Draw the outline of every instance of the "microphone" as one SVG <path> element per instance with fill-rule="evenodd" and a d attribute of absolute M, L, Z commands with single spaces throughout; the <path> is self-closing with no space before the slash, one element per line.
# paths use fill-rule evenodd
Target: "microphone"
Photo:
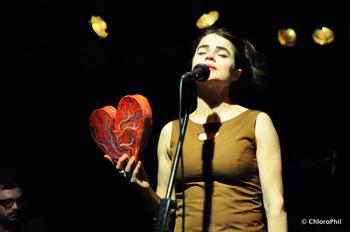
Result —
<path fill-rule="evenodd" d="M 208 66 L 204 64 L 199 63 L 194 67 L 192 71 L 187 72 L 181 76 L 181 80 L 182 79 L 185 81 L 193 81 L 197 80 L 200 81 L 204 81 L 208 79 L 210 75 L 210 70 Z"/>

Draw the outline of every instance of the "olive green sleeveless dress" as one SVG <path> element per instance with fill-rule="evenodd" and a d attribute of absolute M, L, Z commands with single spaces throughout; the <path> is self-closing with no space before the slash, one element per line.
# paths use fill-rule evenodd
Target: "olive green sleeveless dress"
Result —
<path fill-rule="evenodd" d="M 265 220 L 262 202 L 262 196 L 256 157 L 255 134 L 255 126 L 256 118 L 260 111 L 248 110 L 233 118 L 220 123 L 198 124 L 190 120 L 188 121 L 183 148 L 183 159 L 179 160 L 176 176 L 175 187 L 177 202 L 175 229 L 176 232 L 182 231 L 183 224 L 183 213 L 185 213 L 185 222 L 184 227 L 186 232 L 242 231 L 247 232 L 265 231 Z M 175 154 L 179 135 L 179 123 L 176 119 L 172 124 L 171 147 L 171 160 Z M 217 134 L 212 139 L 200 140 L 197 136 L 203 132 Z M 183 210 L 183 188 L 185 193 L 185 210 Z M 180 181 L 183 174 L 184 182 Z"/>

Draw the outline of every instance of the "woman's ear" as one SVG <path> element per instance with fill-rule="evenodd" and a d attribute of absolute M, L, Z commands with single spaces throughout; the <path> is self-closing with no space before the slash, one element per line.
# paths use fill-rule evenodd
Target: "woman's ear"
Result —
<path fill-rule="evenodd" d="M 235 69 L 232 74 L 232 81 L 237 81 L 241 75 L 242 73 L 242 69 L 238 68 L 240 69 Z"/>

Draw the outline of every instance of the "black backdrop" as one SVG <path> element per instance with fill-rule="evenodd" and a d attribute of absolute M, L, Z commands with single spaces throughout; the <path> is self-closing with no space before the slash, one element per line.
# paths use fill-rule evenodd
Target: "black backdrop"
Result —
<path fill-rule="evenodd" d="M 1 160 L 1 166 L 13 166 L 23 174 L 33 203 L 33 211 L 43 214 L 54 230 L 141 231 L 151 231 L 150 221 L 139 197 L 115 172 L 113 167 L 102 158 L 102 153 L 93 142 L 89 134 L 88 119 L 93 109 L 108 105 L 115 105 L 123 95 L 139 93 L 147 97 L 153 109 L 153 130 L 149 143 L 145 164 L 153 185 L 156 186 L 156 145 L 161 126 L 177 116 L 178 78 L 189 69 L 189 48 L 196 30 L 195 21 L 201 13 L 214 9 L 222 12 L 218 23 L 250 39 L 260 51 L 269 57 L 271 66 L 270 85 L 259 102 L 261 108 L 270 113 L 279 132 L 283 153 L 286 203 L 291 231 L 344 231 L 349 219 L 345 213 L 348 191 L 344 189 L 346 177 L 347 107 L 348 92 L 346 82 L 348 77 L 349 23 L 346 8 L 339 3 L 318 4 L 307 8 L 302 4 L 267 6 L 262 3 L 232 3 L 228 1 L 209 2 L 175 1 L 164 3 L 147 3 L 129 2 L 122 5 L 100 1 L 51 3 L 42 1 L 27 3 L 15 3 L 5 11 L 7 19 L 3 45 L 4 57 L 1 90 L 2 112 L 1 116 L 3 137 Z M 336 38 L 333 44 L 323 47 L 316 45 L 311 39 L 312 30 L 322 24 L 333 27 L 336 33 Z M 297 46 L 291 48 L 283 47 L 276 42 L 277 29 L 282 26 L 293 26 L 298 32 Z M 109 22 L 107 39 L 99 39 L 88 25 L 91 15 L 100 15 Z M 342 225 L 303 225 L 299 222 L 304 218 L 342 219 Z"/>

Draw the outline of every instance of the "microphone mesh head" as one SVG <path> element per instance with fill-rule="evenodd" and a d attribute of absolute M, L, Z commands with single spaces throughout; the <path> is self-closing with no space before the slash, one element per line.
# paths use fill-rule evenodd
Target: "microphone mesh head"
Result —
<path fill-rule="evenodd" d="M 210 75 L 210 70 L 208 66 L 204 64 L 200 63 L 198 64 L 194 67 L 194 70 L 199 70 L 196 73 L 196 75 L 195 80 L 204 81 L 208 79 Z"/>

